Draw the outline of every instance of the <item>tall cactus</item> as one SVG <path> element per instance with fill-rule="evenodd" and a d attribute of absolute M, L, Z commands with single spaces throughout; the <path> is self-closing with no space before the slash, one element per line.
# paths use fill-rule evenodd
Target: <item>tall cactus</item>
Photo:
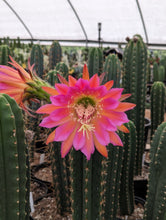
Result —
<path fill-rule="evenodd" d="M 134 176 L 135 163 L 136 149 L 136 144 L 137 146 L 136 139 L 136 129 L 134 124 L 131 120 L 130 122 L 126 124 L 126 126 L 130 132 L 131 133 L 125 133 L 123 134 L 124 138 L 123 137 L 124 151 L 123 157 L 122 172 L 121 176 L 120 193 L 119 201 L 120 207 L 120 213 L 123 215 L 130 215 L 134 210 L 134 180 L 133 182 Z"/>
<path fill-rule="evenodd" d="M 29 167 L 27 157 L 27 149 L 25 144 L 24 133 L 24 128 L 23 123 L 22 112 L 14 100 L 7 95 L 0 94 L 0 147 L 0 174 L 1 178 L 0 185 L 1 190 L 0 197 L 0 215 L 2 220 L 12 220 L 10 219 L 21 220 L 23 219 L 28 220 L 29 218 L 29 190 L 30 186 L 29 177 Z"/>
<path fill-rule="evenodd" d="M 157 81 L 159 82 L 154 82 L 152 87 L 151 90 L 151 138 L 154 133 L 154 132 L 157 128 L 159 124 L 160 124 L 164 121 L 165 105 L 165 97 L 166 95 L 165 90 L 165 86 L 163 82 L 161 82 Z"/>
<path fill-rule="evenodd" d="M 30 56 L 30 63 L 31 65 L 35 64 L 34 68 L 37 74 L 40 78 L 43 78 L 43 53 L 41 48 L 40 45 L 33 45 L 32 48 Z"/>
<path fill-rule="evenodd" d="M 67 66 L 64 62 L 60 62 L 56 64 L 56 69 L 57 73 L 61 75 L 66 79 L 68 78 L 68 71 L 69 71 Z"/>
<path fill-rule="evenodd" d="M 95 73 L 101 74 L 103 70 L 103 56 L 102 49 L 100 48 L 91 48 L 88 55 L 88 68 L 90 75 L 91 78 L 94 74 L 97 74 Z"/>
<path fill-rule="evenodd" d="M 9 57 L 9 56 L 11 53 L 9 47 L 6 45 L 1 45 L 0 48 L 0 65 L 8 65 Z"/>
<path fill-rule="evenodd" d="M 71 203 L 72 219 L 75 220 L 93 220 L 100 219 L 98 220 L 107 219 L 114 220 L 116 217 L 118 206 L 118 200 L 120 184 L 120 180 L 122 164 L 123 152 L 123 147 L 115 146 L 114 147 L 111 143 L 108 147 L 108 158 L 104 158 L 96 150 L 88 162 L 85 156 L 80 152 L 78 152 L 73 149 L 70 153 L 70 161 L 71 199 Z"/>
<path fill-rule="evenodd" d="M 165 79 L 165 67 L 162 65 L 160 65 L 158 69 L 158 81 L 162 81 L 162 83 Z"/>
<path fill-rule="evenodd" d="M 54 41 L 51 46 L 49 53 L 49 68 L 50 70 L 55 68 L 56 64 L 60 62 L 62 57 L 62 50 L 60 45 L 58 41 Z"/>
<path fill-rule="evenodd" d="M 128 113 L 129 119 L 133 121 L 136 126 L 137 134 L 137 143 L 136 168 L 136 174 L 141 174 L 142 166 L 142 157 L 145 143 L 144 142 L 144 126 L 145 104 L 146 91 L 147 67 L 147 49 L 142 39 L 139 35 L 135 35 L 128 43 L 124 51 L 123 62 L 123 75 L 122 86 L 124 89 L 124 93 L 130 93 L 133 95 L 129 98 L 129 102 L 135 103 L 136 104 L 136 108 Z"/>
<path fill-rule="evenodd" d="M 63 159 L 61 158 L 60 147 L 60 143 L 54 142 L 52 145 L 51 150 L 52 168 L 53 179 L 54 191 L 56 196 L 56 200 L 58 211 L 62 216 L 63 216 L 67 215 L 70 211 L 70 189 L 69 170 L 69 165 L 68 156 L 67 156 Z"/>
<path fill-rule="evenodd" d="M 156 62 L 154 62 L 153 67 L 153 82 L 158 81 L 158 63 Z"/>
<path fill-rule="evenodd" d="M 57 81 L 58 83 L 57 72 L 56 70 L 50 70 L 46 75 L 46 79 L 53 87 Z"/>
<path fill-rule="evenodd" d="M 165 157 L 166 153 L 166 122 L 163 122 L 157 129 L 152 140 L 150 152 L 150 157 L 151 161 L 150 166 L 150 171 L 148 185 L 147 199 L 146 199 L 144 215 L 144 220 L 164 220 L 166 216 L 166 168 L 165 170 L 166 165 L 166 161 Z"/>
<path fill-rule="evenodd" d="M 112 80 L 114 80 L 114 84 L 113 87 L 119 88 L 120 86 L 121 70 L 121 64 L 119 59 L 117 55 L 113 54 L 109 54 L 111 55 L 108 55 L 105 61 L 104 68 L 103 70 L 105 74 L 104 81 L 106 82 Z"/>

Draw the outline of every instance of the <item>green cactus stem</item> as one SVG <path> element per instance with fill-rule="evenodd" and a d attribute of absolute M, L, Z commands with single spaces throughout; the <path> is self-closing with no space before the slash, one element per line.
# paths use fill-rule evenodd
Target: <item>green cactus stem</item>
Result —
<path fill-rule="evenodd" d="M 103 56 L 102 49 L 100 48 L 91 48 L 88 55 L 88 68 L 90 76 L 91 78 L 95 73 L 96 75 L 96 73 L 100 75 L 102 73 L 103 69 Z"/>
<path fill-rule="evenodd" d="M 160 124 L 164 121 L 165 105 L 165 94 L 166 96 L 165 90 L 165 86 L 163 82 L 161 82 L 157 81 L 159 82 L 154 82 L 151 89 L 151 138 L 154 133 L 154 132 L 157 128 L 159 124 Z"/>
<path fill-rule="evenodd" d="M 156 62 L 154 62 L 153 67 L 153 82 L 158 81 L 158 63 Z"/>
<path fill-rule="evenodd" d="M 37 45 L 33 45 L 32 48 L 30 56 L 30 63 L 31 65 L 35 64 L 34 69 L 35 70 L 37 75 L 41 78 L 43 78 L 43 53 L 41 47 L 42 46 L 35 44 Z"/>
<path fill-rule="evenodd" d="M 114 81 L 114 83 L 113 87 L 119 88 L 120 86 L 121 70 L 121 64 L 119 59 L 117 55 L 113 54 L 109 54 L 111 55 L 108 55 L 105 61 L 104 68 L 104 70 L 103 70 L 105 74 L 104 81 L 105 82 L 112 80 Z"/>
<path fill-rule="evenodd" d="M 151 161 L 150 166 L 149 174 L 148 187 L 147 196 L 145 206 L 144 216 L 143 220 L 163 220 L 165 219 L 166 209 L 166 168 L 165 170 L 166 165 L 166 161 L 165 157 L 166 153 L 166 122 L 163 122 L 157 129 L 155 133 L 151 143 L 150 156 Z"/>
<path fill-rule="evenodd" d="M 12 220 L 10 219 L 21 220 L 23 219 L 28 220 L 29 218 L 29 193 L 30 189 L 29 166 L 27 156 L 27 148 L 25 144 L 24 126 L 23 123 L 22 112 L 15 101 L 7 95 L 3 94 L 0 94 L 0 148 L 0 174 L 1 178 L 0 185 L 1 189 L 0 200 L 0 211 L 2 220 Z"/>
<path fill-rule="evenodd" d="M 158 81 L 160 81 L 164 82 L 165 78 L 165 67 L 162 65 L 160 65 L 158 69 Z"/>
<path fill-rule="evenodd" d="M 134 176 L 135 163 L 136 149 L 137 149 L 136 144 L 137 146 L 136 139 L 136 129 L 134 124 L 131 120 L 130 122 L 126 124 L 127 129 L 128 127 L 129 133 L 124 133 L 123 136 L 124 136 L 123 141 L 124 147 L 123 145 L 124 151 L 123 157 L 122 172 L 121 176 L 120 193 L 119 201 L 120 207 L 120 211 L 121 215 L 131 215 L 134 210 L 134 180 L 133 182 Z"/>
<path fill-rule="evenodd" d="M 0 48 L 0 65 L 8 65 L 9 60 L 9 56 L 11 53 L 9 47 L 6 45 L 1 45 Z"/>
<path fill-rule="evenodd" d="M 144 140 L 144 127 L 145 105 L 146 90 L 147 68 L 147 49 L 142 39 L 139 35 L 135 35 L 128 43 L 124 51 L 123 62 L 123 75 L 122 86 L 124 89 L 124 93 L 128 93 L 132 94 L 128 101 L 136 104 L 135 110 L 128 112 L 128 116 L 131 121 L 133 121 L 136 127 L 137 133 L 137 142 L 136 165 L 136 175 L 141 174 L 142 168 L 142 157 L 144 150 L 145 141 Z"/>
<path fill-rule="evenodd" d="M 49 69 L 52 70 L 55 68 L 57 63 L 61 62 L 62 54 L 62 50 L 60 45 L 58 41 L 54 41 L 51 46 L 49 53 Z"/>

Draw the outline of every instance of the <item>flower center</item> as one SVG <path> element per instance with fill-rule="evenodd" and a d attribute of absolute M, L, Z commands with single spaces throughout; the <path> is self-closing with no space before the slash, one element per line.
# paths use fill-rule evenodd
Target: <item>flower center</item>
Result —
<path fill-rule="evenodd" d="M 88 97 L 84 97 L 80 99 L 79 99 L 76 105 L 75 106 L 75 111 L 77 116 L 79 120 L 82 124 L 86 124 L 90 122 L 96 111 L 95 101 L 92 98 Z"/>

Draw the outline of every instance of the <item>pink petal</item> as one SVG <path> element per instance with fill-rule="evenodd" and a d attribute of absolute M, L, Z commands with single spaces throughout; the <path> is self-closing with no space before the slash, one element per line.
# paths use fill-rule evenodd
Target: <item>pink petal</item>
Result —
<path fill-rule="evenodd" d="M 60 84 L 56 83 L 55 86 L 56 90 L 61 94 L 66 95 L 68 91 L 69 87 L 65 84 Z"/>
<path fill-rule="evenodd" d="M 127 122 L 129 122 L 127 115 L 123 112 L 117 112 L 110 110 L 105 110 L 101 113 L 104 115 L 108 117 L 113 124 L 117 126 L 121 126 L 123 124 Z"/>
<path fill-rule="evenodd" d="M 105 116 L 102 116 L 97 119 L 99 124 L 101 124 L 101 129 L 107 130 L 110 131 L 116 131 L 117 129 L 117 128 L 113 123 L 112 124 L 110 119 L 109 121 L 109 118 Z"/>
<path fill-rule="evenodd" d="M 109 132 L 110 140 L 111 143 L 115 146 L 123 146 L 123 144 L 120 138 L 117 134 L 118 133 L 113 132 Z"/>
<path fill-rule="evenodd" d="M 55 129 L 54 131 L 50 133 L 47 139 L 46 143 L 47 145 L 51 142 L 53 142 L 55 135 Z"/>
<path fill-rule="evenodd" d="M 51 96 L 50 99 L 53 105 L 54 104 L 56 106 L 63 106 L 68 104 L 68 96 L 64 95 L 59 95 L 55 96 Z"/>
<path fill-rule="evenodd" d="M 91 88 L 96 87 L 98 87 L 100 83 L 99 80 L 99 78 L 97 74 L 96 74 L 94 75 L 93 75 L 89 81 L 90 86 Z"/>
<path fill-rule="evenodd" d="M 41 106 L 36 112 L 36 113 L 40 113 L 45 114 L 43 113 L 48 114 L 49 114 L 58 108 L 54 105 L 52 104 L 48 104 Z"/>
<path fill-rule="evenodd" d="M 100 144 L 94 135 L 93 139 L 94 137 L 94 142 L 95 146 L 99 153 L 105 157 L 108 157 L 108 152 L 106 146 Z"/>
<path fill-rule="evenodd" d="M 65 117 L 69 115 L 69 113 L 68 108 L 59 108 L 57 109 L 50 114 L 50 118 L 54 121 L 58 121 Z"/>
<path fill-rule="evenodd" d="M 79 150 L 84 146 L 85 142 L 85 134 L 84 136 L 82 131 L 78 131 L 77 129 L 73 142 L 73 145 L 76 150 Z"/>
<path fill-rule="evenodd" d="M 61 154 L 62 158 L 64 158 L 71 148 L 73 143 L 73 141 L 77 128 L 77 126 L 75 129 L 63 143 L 62 141 L 61 148 Z"/>
<path fill-rule="evenodd" d="M 109 91 L 107 93 L 103 98 L 104 99 L 111 97 L 111 98 L 119 100 L 124 89 L 122 88 L 114 88 Z"/>
<path fill-rule="evenodd" d="M 136 105 L 132 103 L 122 102 L 121 104 L 120 102 L 116 109 L 114 109 L 114 111 L 123 112 L 134 108 Z"/>
<path fill-rule="evenodd" d="M 84 64 L 83 71 L 83 77 L 82 78 L 86 80 L 89 80 L 89 74 L 88 69 L 86 64 Z"/>
<path fill-rule="evenodd" d="M 39 125 L 39 126 L 49 128 L 55 127 L 56 126 L 56 122 L 52 120 L 51 119 L 49 116 L 47 117 L 45 117 Z"/>
<path fill-rule="evenodd" d="M 110 141 L 109 135 L 107 131 L 101 128 L 101 123 L 100 125 L 99 121 L 96 121 L 94 125 L 95 126 L 94 133 L 98 141 L 103 145 L 107 145 Z"/>
<path fill-rule="evenodd" d="M 120 102 L 115 99 L 111 98 L 108 98 L 103 100 L 102 99 L 101 104 L 102 104 L 104 109 L 114 109 L 118 107 L 119 103 Z"/>
<path fill-rule="evenodd" d="M 75 78 L 69 75 L 68 79 L 69 77 L 69 86 L 71 86 L 72 87 L 73 85 L 74 87 L 77 81 Z"/>
<path fill-rule="evenodd" d="M 57 128 L 56 129 L 54 140 L 55 141 L 63 141 L 67 139 L 68 137 L 73 131 L 75 127 L 75 123 L 72 121 L 70 121 L 66 123 L 62 125 L 61 125 Z"/>
<path fill-rule="evenodd" d="M 76 86 L 82 90 L 84 89 L 84 90 L 89 88 L 89 81 L 85 80 L 84 81 L 81 77 L 80 79 L 78 79 L 77 83 L 74 85 Z"/>
<path fill-rule="evenodd" d="M 95 149 L 94 146 L 94 144 L 92 134 L 91 132 L 87 131 L 88 133 L 88 138 L 86 134 L 86 140 L 85 145 L 81 148 L 81 152 L 87 157 L 87 160 L 90 160 L 91 154 L 93 154 Z"/>

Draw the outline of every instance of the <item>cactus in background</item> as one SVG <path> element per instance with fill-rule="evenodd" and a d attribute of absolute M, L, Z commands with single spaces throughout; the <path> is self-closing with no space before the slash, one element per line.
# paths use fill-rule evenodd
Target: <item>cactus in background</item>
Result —
<path fill-rule="evenodd" d="M 152 70 L 151 65 L 152 64 L 148 63 L 147 72 L 147 83 L 150 83 L 152 80 Z"/>
<path fill-rule="evenodd" d="M 154 82 L 152 87 L 151 90 L 151 138 L 154 133 L 154 132 L 157 128 L 159 124 L 160 124 L 164 121 L 165 105 L 165 86 L 163 82 Z"/>
<path fill-rule="evenodd" d="M 166 161 L 165 157 L 166 153 L 166 122 L 163 122 L 157 129 L 155 133 L 151 143 L 150 156 L 151 161 L 150 166 L 150 171 L 148 185 L 147 197 L 145 205 L 144 218 L 142 219 L 147 220 L 165 220 L 166 208 L 166 168 L 165 170 L 166 165 Z"/>
<path fill-rule="evenodd" d="M 68 78 L 68 71 L 69 71 L 67 66 L 64 62 L 60 62 L 56 64 L 56 68 L 55 68 L 57 73 L 61 75 L 66 79 Z"/>
<path fill-rule="evenodd" d="M 41 78 L 43 78 L 43 53 L 41 48 L 40 45 L 33 45 L 32 48 L 30 56 L 30 63 L 31 65 L 35 64 L 34 69 L 35 70 L 37 75 Z"/>
<path fill-rule="evenodd" d="M 102 49 L 98 48 L 91 48 L 88 55 L 88 68 L 90 75 L 91 78 L 94 74 L 97 74 L 95 73 L 101 74 L 103 70 L 103 56 Z"/>
<path fill-rule="evenodd" d="M 145 141 L 144 140 L 144 126 L 145 104 L 146 93 L 147 65 L 147 49 L 142 39 L 139 35 L 135 35 L 128 43 L 124 51 L 123 62 L 123 75 L 122 86 L 124 89 L 124 93 L 129 93 L 133 95 L 128 99 L 130 103 L 131 102 L 136 104 L 136 108 L 132 111 L 131 110 L 128 114 L 129 119 L 134 122 L 137 132 L 137 143 L 136 166 L 136 175 L 141 174 L 142 166 L 142 157 L 144 150 Z"/>
<path fill-rule="evenodd" d="M 123 157 L 122 172 L 121 176 L 120 193 L 119 201 L 120 211 L 121 215 L 131 215 L 134 210 L 134 180 L 133 182 L 135 165 L 136 148 L 137 149 L 136 144 L 137 146 L 136 139 L 136 129 L 134 123 L 130 121 L 130 122 L 126 124 L 126 126 L 128 129 L 130 133 L 125 133 L 123 134 L 124 138 L 123 137 L 124 151 Z"/>
<path fill-rule="evenodd" d="M 163 65 L 160 65 L 158 68 L 158 81 L 162 81 L 162 83 L 165 79 L 165 69 Z"/>
<path fill-rule="evenodd" d="M 1 45 L 0 48 L 0 65 L 8 65 L 9 58 L 10 52 L 10 50 L 8 46 L 6 45 Z"/>
<path fill-rule="evenodd" d="M 7 95 L 3 94 L 0 94 L 0 147 L 0 174 L 1 178 L 0 185 L 1 190 L 0 197 L 0 210 L 1 220 L 9 220 L 13 219 L 18 220 L 23 220 L 21 219 L 29 220 L 29 190 L 30 186 L 29 167 L 27 157 L 27 150 L 24 139 L 24 128 L 23 123 L 22 112 L 15 101 Z"/>
<path fill-rule="evenodd" d="M 57 71 L 55 70 L 50 70 L 46 75 L 46 79 L 53 87 L 57 81 L 58 83 L 58 79 L 56 73 L 57 75 Z"/>
<path fill-rule="evenodd" d="M 119 59 L 117 55 L 113 54 L 109 54 L 111 55 L 108 55 L 105 61 L 104 68 L 104 70 L 103 70 L 105 74 L 104 81 L 105 82 L 112 80 L 114 80 L 114 84 L 113 87 L 119 88 L 120 86 L 121 70 L 121 64 Z"/>
<path fill-rule="evenodd" d="M 54 190 L 56 198 L 56 202 L 58 210 L 59 213 L 63 216 L 67 215 L 70 211 L 70 191 L 69 170 L 69 164 L 68 155 L 63 159 L 61 158 L 60 147 L 61 144 L 56 142 L 55 141 L 52 145 L 51 150 L 52 168 L 53 180 Z"/>
<path fill-rule="evenodd" d="M 156 62 L 154 62 L 153 67 L 153 82 L 158 81 L 158 63 Z"/>
<path fill-rule="evenodd" d="M 62 50 L 60 45 L 58 41 L 54 41 L 51 46 L 49 53 L 49 66 L 50 70 L 55 68 L 56 64 L 60 62 L 62 57 Z"/>

